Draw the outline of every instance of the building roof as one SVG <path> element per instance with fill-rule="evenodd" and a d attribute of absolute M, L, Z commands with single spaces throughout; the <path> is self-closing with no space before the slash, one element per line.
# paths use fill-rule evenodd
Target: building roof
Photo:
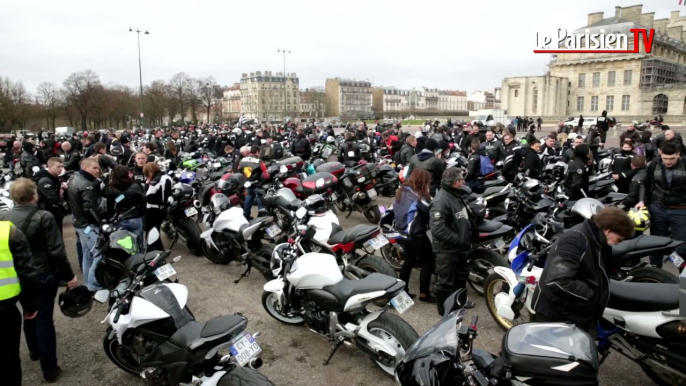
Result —
<path fill-rule="evenodd" d="M 637 24 L 627 19 L 621 18 L 617 18 L 613 16 L 613 17 L 603 19 L 595 23 L 586 26 L 581 28 L 589 28 L 605 26 L 617 24 L 630 23 Z"/>

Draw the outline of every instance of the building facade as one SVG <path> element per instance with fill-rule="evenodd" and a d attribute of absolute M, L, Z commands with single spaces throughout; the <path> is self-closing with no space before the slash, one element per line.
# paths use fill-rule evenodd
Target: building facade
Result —
<path fill-rule="evenodd" d="M 241 92 L 240 83 L 235 83 L 233 86 L 229 87 L 223 91 L 222 106 L 222 116 L 225 121 L 233 121 L 239 119 L 241 114 Z"/>
<path fill-rule="evenodd" d="M 300 103 L 299 110 L 301 119 L 317 119 L 326 117 L 325 94 L 324 87 L 315 87 L 306 89 L 300 91 Z"/>
<path fill-rule="evenodd" d="M 502 103 L 510 115 L 539 115 L 559 118 L 580 115 L 599 116 L 604 109 L 611 116 L 623 117 L 627 120 L 643 120 L 660 113 L 682 121 L 686 113 L 686 19 L 677 11 L 672 12 L 669 18 L 655 19 L 655 13 L 642 13 L 642 4 L 628 7 L 616 7 L 614 15 L 605 18 L 603 12 L 588 14 L 588 25 L 574 32 L 600 33 L 601 30 L 614 33 L 624 33 L 629 36 L 628 49 L 633 49 L 635 43 L 639 45 L 639 53 L 564 53 L 553 55 L 549 64 L 549 72 L 544 76 L 507 78 L 503 80 L 501 94 Z M 647 52 L 643 41 L 634 42 L 630 30 L 636 28 L 656 29 L 651 52 Z"/>
<path fill-rule="evenodd" d="M 271 71 L 249 73 L 242 74 L 240 83 L 241 107 L 241 113 L 247 118 L 251 118 L 263 122 L 283 123 L 285 120 L 298 118 L 300 114 L 300 106 L 299 80 L 296 73 L 286 73 L 285 75 L 281 72 L 272 73 Z"/>
<path fill-rule="evenodd" d="M 438 110 L 441 111 L 468 111 L 467 100 L 467 96 L 466 92 L 460 91 L 439 91 Z"/>
<path fill-rule="evenodd" d="M 410 96 L 411 90 L 407 89 L 398 89 L 394 87 L 375 87 L 372 92 L 372 98 L 373 110 L 378 117 L 380 117 L 387 113 L 390 114 L 406 112 L 410 110 Z"/>
<path fill-rule="evenodd" d="M 369 119 L 374 117 L 374 113 L 372 110 L 372 89 L 371 82 L 364 80 L 336 78 L 332 79 L 327 79 L 325 85 L 325 103 L 327 116 L 332 117 L 337 117 L 342 120 L 361 119 Z"/>

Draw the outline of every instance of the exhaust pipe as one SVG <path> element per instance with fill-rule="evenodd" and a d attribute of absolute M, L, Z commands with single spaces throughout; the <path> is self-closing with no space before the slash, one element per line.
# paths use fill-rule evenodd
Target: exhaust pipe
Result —
<path fill-rule="evenodd" d="M 193 202 L 193 206 L 198 209 L 202 208 L 201 207 L 201 205 L 199 201 L 199 200 L 194 200 Z"/>
<path fill-rule="evenodd" d="M 261 358 L 257 357 L 250 360 L 249 365 L 250 368 L 256 370 L 260 368 L 262 366 L 263 362 Z"/>

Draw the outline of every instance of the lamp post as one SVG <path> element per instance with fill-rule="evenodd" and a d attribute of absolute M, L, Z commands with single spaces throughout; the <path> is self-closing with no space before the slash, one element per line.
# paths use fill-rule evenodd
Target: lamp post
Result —
<path fill-rule="evenodd" d="M 146 29 L 145 31 L 138 29 L 134 29 L 130 26 L 129 32 L 136 32 L 137 34 L 138 47 L 139 69 L 139 84 L 140 88 L 139 91 L 140 107 L 139 124 L 142 129 L 144 119 L 143 106 L 143 100 L 142 77 L 142 68 L 141 64 L 140 45 L 140 34 L 142 31 L 146 35 L 150 34 Z"/>
<path fill-rule="evenodd" d="M 278 49 L 277 52 L 279 52 L 283 54 L 283 65 L 284 87 L 283 91 L 284 99 L 284 113 L 283 118 L 285 123 L 287 111 L 286 90 L 286 78 L 287 80 L 286 73 L 286 62 L 285 58 L 287 53 L 291 54 L 290 50 L 282 49 Z"/>

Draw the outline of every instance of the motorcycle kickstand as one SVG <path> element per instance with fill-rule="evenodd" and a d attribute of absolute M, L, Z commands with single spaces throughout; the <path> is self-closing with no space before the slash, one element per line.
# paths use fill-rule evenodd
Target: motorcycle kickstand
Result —
<path fill-rule="evenodd" d="M 245 277 L 247 277 L 249 276 L 251 272 L 252 266 L 249 262 L 246 271 L 238 278 L 240 279 L 235 280 L 234 283 L 237 284 Z"/>
<path fill-rule="evenodd" d="M 332 346 L 330 353 L 326 360 L 323 363 L 324 366 L 328 365 L 330 361 L 336 352 L 344 342 L 345 338 L 341 336 Z"/>

